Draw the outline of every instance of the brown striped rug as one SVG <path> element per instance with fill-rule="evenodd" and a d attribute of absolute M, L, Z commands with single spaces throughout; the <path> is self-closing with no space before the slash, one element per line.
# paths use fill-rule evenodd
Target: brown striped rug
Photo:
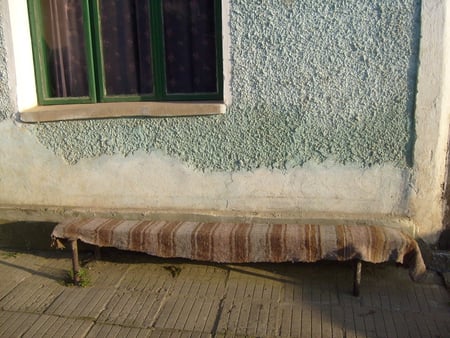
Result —
<path fill-rule="evenodd" d="M 374 263 L 389 261 L 409 264 L 412 279 L 418 279 L 426 270 L 418 245 L 413 238 L 398 229 L 376 226 L 280 224 L 217 223 L 154 221 L 144 221 L 97 218 L 83 219 L 77 218 L 67 220 L 57 225 L 52 234 L 52 239 L 79 239 L 84 242 L 102 247 L 115 247 L 121 249 L 142 252 L 161 257 L 178 257 L 196 260 L 227 263 L 262 262 L 315 262 L 319 260 L 335 260 L 340 261 L 356 259 Z"/>

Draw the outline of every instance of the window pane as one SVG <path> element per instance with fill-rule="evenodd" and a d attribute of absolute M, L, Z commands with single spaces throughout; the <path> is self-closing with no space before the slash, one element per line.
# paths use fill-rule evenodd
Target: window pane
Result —
<path fill-rule="evenodd" d="M 46 65 L 48 70 L 49 82 L 49 95 L 52 97 L 72 97 L 89 96 L 89 92 L 86 57 L 83 25 L 82 2 L 77 0 L 41 0 L 44 39 L 46 46 Z"/>
<path fill-rule="evenodd" d="M 149 0 L 105 0 L 100 2 L 101 32 L 106 92 L 107 95 L 118 95 L 123 94 L 134 95 L 151 94 L 153 90 L 151 51 L 150 22 L 149 13 Z"/>
<path fill-rule="evenodd" d="M 167 93 L 212 93 L 217 92 L 216 69 L 216 40 L 214 10 L 214 1 L 210 0 L 163 0 L 164 19 L 164 33 Z"/>

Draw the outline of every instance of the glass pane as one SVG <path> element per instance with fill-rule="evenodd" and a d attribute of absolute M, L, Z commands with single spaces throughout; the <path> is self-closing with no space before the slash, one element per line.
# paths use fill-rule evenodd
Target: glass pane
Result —
<path fill-rule="evenodd" d="M 214 10 L 214 1 L 208 0 L 163 0 L 164 19 L 164 33 L 167 93 L 212 93 L 217 92 L 216 69 L 216 40 Z"/>
<path fill-rule="evenodd" d="M 153 90 L 150 29 L 149 4 L 149 0 L 105 0 L 100 2 L 101 32 L 106 91 L 107 95 L 134 95 L 151 94 Z"/>
<path fill-rule="evenodd" d="M 82 2 L 78 0 L 41 0 L 44 39 L 46 46 L 46 64 L 48 71 L 50 97 L 72 97 L 89 96 L 89 89 L 87 71 L 87 63 L 85 51 L 85 47 L 82 10 Z"/>

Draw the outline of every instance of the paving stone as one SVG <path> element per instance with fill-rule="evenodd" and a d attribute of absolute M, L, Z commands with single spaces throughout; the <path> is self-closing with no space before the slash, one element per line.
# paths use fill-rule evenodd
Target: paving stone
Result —
<path fill-rule="evenodd" d="M 45 278 L 50 279 L 57 281 L 64 281 L 67 277 L 72 268 L 72 264 L 71 259 L 67 258 L 61 259 L 51 258 L 39 265 L 35 274 Z"/>
<path fill-rule="evenodd" d="M 377 310 L 373 315 L 373 321 L 375 336 L 378 337 L 387 337 L 389 336 L 387 331 L 386 328 L 384 320 L 382 311 L 381 310 Z"/>
<path fill-rule="evenodd" d="M 419 320 L 419 318 L 414 318 L 416 317 L 410 314 L 411 313 L 405 312 L 407 313 L 403 313 L 403 317 L 408 328 L 408 332 L 409 332 L 411 337 L 428 337 L 429 335 L 428 331 L 424 325 Z"/>
<path fill-rule="evenodd" d="M 397 336 L 402 337 L 402 336 L 406 338 L 411 337 L 408 326 L 402 313 L 398 311 L 394 311 L 396 312 L 392 312 L 392 317 L 396 328 Z"/>
<path fill-rule="evenodd" d="M 332 337 L 332 331 L 333 333 L 332 326 L 333 322 L 332 321 L 331 311 L 331 307 L 326 305 L 325 306 L 321 305 L 319 309 L 321 314 L 321 318 L 322 334 L 323 337 Z"/>
<path fill-rule="evenodd" d="M 282 336 L 297 337 L 301 337 L 302 321 L 302 312 L 305 309 L 294 304 L 286 304 L 279 307 L 279 312 L 278 319 L 279 317 L 278 329 L 278 333 Z"/>
<path fill-rule="evenodd" d="M 32 275 L 44 275 L 39 271 L 44 264 L 48 264 L 45 258 L 32 256 L 25 254 L 0 250 L 0 300 L 6 296 L 13 289 L 20 283 Z M 54 280 L 54 275 L 47 275 Z"/>
<path fill-rule="evenodd" d="M 38 252 L 34 253 L 18 251 L 6 250 L 0 249 L 0 262 L 5 262 L 10 263 L 14 266 L 31 273 L 38 271 L 40 267 L 48 264 L 54 260 L 64 260 L 59 256 L 51 254 L 53 253 L 45 252 L 40 253 Z"/>
<path fill-rule="evenodd" d="M 138 264 L 140 265 L 131 265 L 126 273 L 123 272 L 124 275 L 118 286 L 119 289 L 125 289 L 131 291 L 136 291 L 151 290 L 151 292 L 164 292 L 174 284 L 174 278 L 159 266 L 150 264 L 146 265 Z"/>
<path fill-rule="evenodd" d="M 33 325 L 41 317 L 37 314 L 25 313 L 4 311 L 0 311 L 0 337 L 19 337 L 23 335 L 26 331 L 30 329 Z"/>
<path fill-rule="evenodd" d="M 86 271 L 88 275 L 89 281 L 90 286 L 106 288 L 109 287 L 115 287 L 119 285 L 124 277 L 127 275 L 127 270 L 130 268 L 128 264 L 121 264 L 112 262 L 100 261 L 91 261 L 83 267 Z M 70 260 L 70 269 L 72 264 Z"/>
<path fill-rule="evenodd" d="M 331 336 L 332 328 L 331 320 L 330 316 L 322 316 L 320 307 L 296 303 L 258 302 L 253 301 L 237 302 L 239 301 L 232 302 L 226 299 L 218 327 L 217 332 L 223 334 L 263 337 L 264 336 L 290 336 L 295 337 L 305 336 L 309 337 L 314 336 L 321 335 L 322 327 L 326 327 L 324 331 Z M 323 318 L 327 321 L 324 326 L 322 319 Z"/>
<path fill-rule="evenodd" d="M 382 311 L 382 315 L 383 319 L 384 327 L 386 331 L 386 337 L 396 337 L 397 335 L 397 330 L 395 326 L 394 319 L 391 312 L 389 311 Z M 427 337 L 429 335 L 426 335 L 423 337 Z M 381 320 L 380 318 L 380 322 L 381 324 Z"/>
<path fill-rule="evenodd" d="M 96 319 L 105 308 L 107 304 L 114 295 L 115 289 L 109 288 L 89 288 L 67 287 L 54 301 L 45 312 L 47 314 L 51 314 L 60 315 L 66 317 L 79 317 Z"/>
<path fill-rule="evenodd" d="M 352 338 L 356 338 L 357 334 L 355 322 L 356 321 L 354 313 L 353 308 L 352 306 L 346 306 L 341 308 L 344 314 L 344 327 L 343 325 L 344 333 L 344 337 Z"/>
<path fill-rule="evenodd" d="M 42 315 L 26 332 L 23 336 L 24 337 L 84 337 L 87 333 L 93 324 L 93 322 L 89 320 L 66 318 L 56 316 Z"/>
<path fill-rule="evenodd" d="M 65 287 L 53 281 L 50 281 L 42 277 L 33 276 L 18 285 L 0 301 L 0 309 L 11 311 L 36 312 L 44 312 L 63 291 L 64 291 Z"/>
<path fill-rule="evenodd" d="M 353 314 L 353 318 L 356 336 L 359 337 L 364 337 L 366 333 L 366 330 L 364 320 L 365 315 L 369 315 L 371 310 L 369 310 L 360 306 L 356 304 L 352 307 Z"/>
<path fill-rule="evenodd" d="M 148 337 L 159 337 L 159 335 L 153 335 L 151 329 L 147 329 L 128 327 L 123 327 L 119 325 L 101 324 L 94 324 L 90 329 L 86 336 L 87 338 L 114 337 L 137 337 L 135 338 L 143 337 L 141 338 Z"/>
<path fill-rule="evenodd" d="M 12 257 L 0 258 L 0 281 L 13 280 L 20 283 L 7 286 L 0 284 L 0 290 L 6 290 L 0 301 L 0 332 L 0 336 L 75 336 L 106 337 L 115 336 L 172 337 L 272 337 L 281 336 L 304 337 L 413 337 L 445 337 L 450 330 L 450 295 L 440 279 L 430 277 L 426 283 L 417 284 L 410 281 L 407 270 L 390 265 L 370 265 L 363 267 L 362 296 L 357 298 L 351 295 L 352 271 L 350 264 L 276 264 L 232 265 L 200 264 L 177 260 L 161 260 L 150 258 L 127 258 L 120 262 L 120 256 L 113 259 L 88 264 L 89 272 L 93 277 L 92 286 L 87 288 L 64 287 L 60 283 L 61 273 L 70 268 L 70 258 L 60 259 L 37 257 L 35 261 L 33 255 L 25 255 L 17 260 Z M 16 265 L 1 264 L 5 261 Z"/>
<path fill-rule="evenodd" d="M 206 338 L 210 338 L 214 336 L 208 333 L 197 332 L 185 331 L 174 330 L 166 329 L 168 330 L 157 329 L 153 329 L 149 337 L 152 338 Z"/>
<path fill-rule="evenodd" d="M 365 333 L 368 337 L 375 337 L 377 336 L 375 320 L 376 310 L 372 309 L 374 308 L 370 308 L 365 312 L 360 314 L 360 320 L 363 320 L 364 323 Z"/>
<path fill-rule="evenodd" d="M 272 317 L 275 317 L 272 305 L 269 303 L 260 301 L 262 302 L 252 302 L 252 305 L 250 315 L 249 323 L 247 332 L 255 336 L 263 336 L 268 334 L 269 332 L 274 331 L 274 326 L 270 325 Z"/>
<path fill-rule="evenodd" d="M 322 321 L 320 309 L 321 308 L 316 305 L 312 306 L 311 307 L 311 331 L 312 337 L 322 337 Z"/>
<path fill-rule="evenodd" d="M 17 273 L 9 271 L 6 270 L 8 269 L 2 269 L 0 268 L 0 281 L 0 300 L 2 299 L 14 289 L 14 288 L 28 277 L 28 273 Z M 6 277 L 11 275 L 11 278 Z"/>
<path fill-rule="evenodd" d="M 335 338 L 342 338 L 347 336 L 346 332 L 345 319 L 343 308 L 340 306 L 332 306 L 330 307 L 331 319 L 331 324 L 332 332 L 331 336 Z"/>
<path fill-rule="evenodd" d="M 422 316 L 421 320 L 426 323 L 428 328 L 431 335 L 429 336 L 438 337 L 447 337 L 450 330 L 450 318 L 449 311 L 445 311 L 447 312 L 431 313 Z"/>
<path fill-rule="evenodd" d="M 220 300 L 218 299 L 201 298 L 199 299 L 191 297 L 177 297 L 171 296 L 162 305 L 161 309 L 154 324 L 155 328 L 192 328 L 192 331 L 205 332 L 211 333 L 215 328 L 216 320 L 220 306 Z M 186 311 L 190 311 L 188 316 L 184 315 Z M 193 306 L 189 309 L 189 304 Z"/>
<path fill-rule="evenodd" d="M 314 331 L 318 329 L 315 327 L 316 323 L 314 321 L 314 314 L 313 316 L 314 309 L 310 306 L 305 306 L 302 308 L 301 315 L 301 337 L 313 337 Z"/>
<path fill-rule="evenodd" d="M 98 318 L 98 322 L 123 325 L 144 328 L 149 328 L 153 325 L 164 298 L 165 293 L 141 292 L 124 290 L 120 289 L 111 298 Z"/>
<path fill-rule="evenodd" d="M 292 283 L 285 283 L 280 286 L 280 299 L 282 303 L 301 303 L 304 301 L 303 297 L 303 293 L 306 288 L 306 292 L 308 291 L 304 284 L 303 285 Z"/>
<path fill-rule="evenodd" d="M 225 276 L 209 278 L 205 278 L 202 276 L 190 275 L 185 277 L 180 276 L 175 280 L 172 288 L 170 291 L 171 294 L 186 295 L 190 297 L 202 298 L 204 297 L 214 299 L 218 299 L 222 298 L 225 292 L 225 286 L 226 280 Z"/>
<path fill-rule="evenodd" d="M 260 337 L 267 336 L 273 336 L 278 335 L 279 327 L 277 322 L 279 310 L 279 306 L 275 303 L 271 302 L 238 302 L 237 300 L 234 302 L 225 300 L 221 313 L 220 319 L 217 326 L 217 332 L 223 334 L 256 336 Z M 253 320 L 256 316 L 259 318 L 256 322 Z"/>

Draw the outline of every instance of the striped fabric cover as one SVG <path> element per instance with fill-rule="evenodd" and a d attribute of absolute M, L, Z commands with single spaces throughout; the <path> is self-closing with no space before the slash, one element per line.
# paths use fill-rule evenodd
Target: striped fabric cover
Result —
<path fill-rule="evenodd" d="M 410 267 L 410 274 L 413 279 L 419 278 L 426 270 L 419 248 L 415 240 L 398 229 L 376 226 L 329 225 L 219 223 L 152 221 L 143 221 L 100 218 L 81 219 L 77 218 L 67 220 L 57 225 L 52 234 L 53 239 L 79 239 L 84 242 L 102 247 L 115 247 L 121 249 L 142 252 L 161 257 L 180 257 L 196 260 L 227 263 L 262 262 L 315 262 L 319 260 L 334 260 L 343 261 L 357 258 L 367 262 L 378 263 L 388 261 L 395 261 L 399 263 L 407 263 Z"/>

